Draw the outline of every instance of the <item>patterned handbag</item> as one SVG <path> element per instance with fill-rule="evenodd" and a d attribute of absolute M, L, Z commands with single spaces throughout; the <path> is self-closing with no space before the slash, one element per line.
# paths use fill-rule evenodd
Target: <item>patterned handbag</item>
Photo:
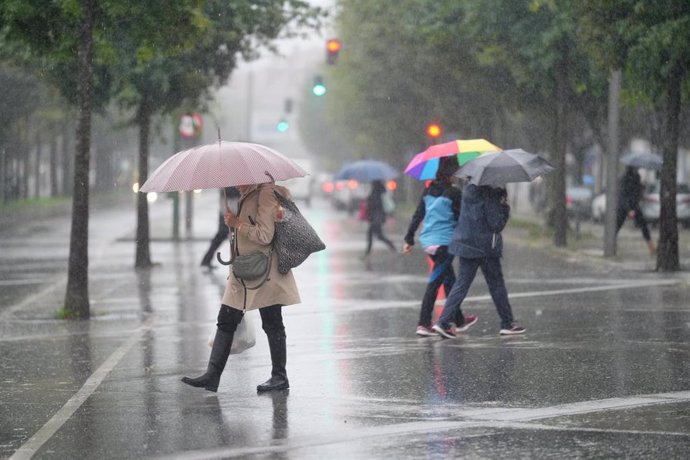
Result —
<path fill-rule="evenodd" d="M 311 254 L 326 249 L 325 245 L 316 232 L 301 213 L 295 203 L 274 190 L 277 200 L 284 211 L 283 219 L 275 224 L 273 244 L 277 257 L 279 273 L 286 274 L 289 270 L 298 266 Z"/>

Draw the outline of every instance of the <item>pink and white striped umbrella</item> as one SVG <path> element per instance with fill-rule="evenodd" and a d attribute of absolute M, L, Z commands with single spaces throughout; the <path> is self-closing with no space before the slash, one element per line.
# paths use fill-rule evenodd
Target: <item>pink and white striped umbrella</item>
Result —
<path fill-rule="evenodd" d="M 250 143 L 220 141 L 210 144 L 196 147 L 177 153 L 168 159 L 154 171 L 140 189 L 143 192 L 163 192 L 221 188 L 232 186 L 255 184 L 306 176 L 307 172 L 296 163 L 277 151 L 263 145 Z"/>

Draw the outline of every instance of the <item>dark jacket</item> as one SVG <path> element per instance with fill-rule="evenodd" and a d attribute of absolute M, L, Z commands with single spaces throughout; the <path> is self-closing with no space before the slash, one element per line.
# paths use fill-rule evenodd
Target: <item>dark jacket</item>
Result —
<path fill-rule="evenodd" d="M 452 238 L 453 232 L 460 214 L 462 194 L 460 190 L 447 181 L 434 181 L 424 191 L 410 223 L 404 239 L 407 244 L 414 245 L 414 235 L 422 221 L 424 226 L 420 239 L 423 247 L 434 245 L 448 245 Z"/>
<path fill-rule="evenodd" d="M 367 209 L 368 221 L 373 224 L 383 224 L 386 220 L 386 214 L 384 209 L 382 196 L 386 191 L 385 187 L 377 181 L 373 181 L 372 184 L 372 189 L 367 198 Z"/>
<path fill-rule="evenodd" d="M 449 249 L 450 254 L 466 258 L 477 258 L 502 257 L 502 241 L 501 232 L 508 221 L 510 208 L 506 201 L 506 193 L 504 189 L 487 186 L 478 186 L 470 184 L 463 190 L 462 205 L 460 216 Z"/>
<path fill-rule="evenodd" d="M 624 174 L 621 178 L 619 188 L 619 208 L 630 210 L 637 207 L 642 197 L 643 187 L 640 176 L 636 169 L 631 168 L 627 168 Z"/>

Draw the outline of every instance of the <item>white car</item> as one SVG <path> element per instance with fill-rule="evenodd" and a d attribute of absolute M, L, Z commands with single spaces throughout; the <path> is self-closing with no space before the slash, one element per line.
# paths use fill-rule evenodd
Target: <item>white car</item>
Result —
<path fill-rule="evenodd" d="M 591 205 L 591 214 L 593 222 L 603 222 L 605 216 L 606 208 L 606 195 L 604 191 L 593 198 Z"/>
<path fill-rule="evenodd" d="M 649 223 L 654 224 L 658 223 L 660 215 L 660 197 L 659 193 L 660 185 L 657 181 L 657 183 L 647 185 L 640 203 L 640 207 L 645 218 Z M 685 183 L 677 184 L 676 207 L 677 220 L 686 227 L 690 227 L 690 187 Z"/>

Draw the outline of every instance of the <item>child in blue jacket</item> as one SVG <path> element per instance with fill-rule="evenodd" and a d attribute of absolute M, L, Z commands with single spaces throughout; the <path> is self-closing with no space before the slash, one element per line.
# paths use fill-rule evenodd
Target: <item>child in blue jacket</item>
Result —
<path fill-rule="evenodd" d="M 450 291 L 455 280 L 455 275 L 452 264 L 454 255 L 449 254 L 448 249 L 460 212 L 462 193 L 459 189 L 453 186 L 452 177 L 459 167 L 457 160 L 455 156 L 441 158 L 435 180 L 424 191 L 408 228 L 402 254 L 409 255 L 414 245 L 414 236 L 420 224 L 424 224 L 419 238 L 423 249 L 433 262 L 433 266 L 422 302 L 419 320 L 416 330 L 416 334 L 422 336 L 435 336 L 436 332 L 432 331 L 432 314 L 440 286 L 443 285 L 447 295 Z"/>

